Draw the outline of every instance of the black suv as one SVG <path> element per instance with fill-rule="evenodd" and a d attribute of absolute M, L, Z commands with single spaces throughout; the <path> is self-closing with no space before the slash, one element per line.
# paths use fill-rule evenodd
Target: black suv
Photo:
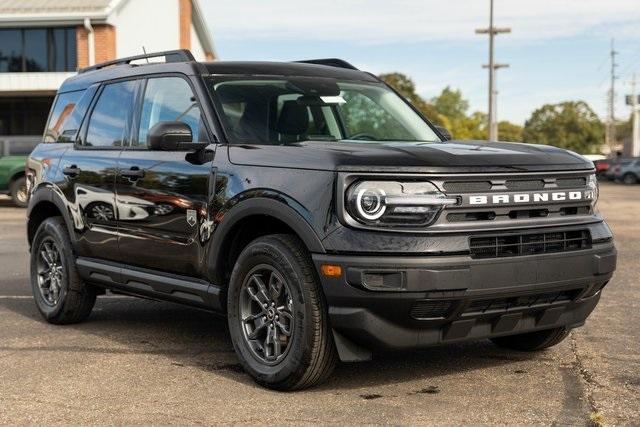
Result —
<path fill-rule="evenodd" d="M 408 349 L 488 337 L 502 347 L 532 351 L 555 345 L 590 315 L 615 268 L 616 254 L 610 230 L 594 207 L 599 196 L 592 163 L 577 154 L 545 145 L 447 141 L 446 132 L 433 126 L 408 102 L 374 76 L 337 59 L 279 63 L 253 62 L 196 62 L 188 51 L 172 51 L 118 60 L 85 69 L 63 83 L 52 108 L 43 141 L 28 158 L 28 239 L 31 250 L 31 281 L 37 306 L 47 321 L 58 324 L 77 322 L 88 317 L 98 295 L 110 291 L 187 304 L 227 315 L 232 342 L 244 368 L 259 383 L 275 389 L 301 389 L 324 380 L 338 361 L 365 361 L 378 351 Z"/>

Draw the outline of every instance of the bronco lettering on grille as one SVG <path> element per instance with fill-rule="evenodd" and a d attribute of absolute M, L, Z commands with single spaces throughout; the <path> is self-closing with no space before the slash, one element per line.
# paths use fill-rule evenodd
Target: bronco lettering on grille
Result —
<path fill-rule="evenodd" d="M 570 191 L 568 192 L 546 192 L 503 194 L 498 194 L 489 196 L 485 195 L 472 195 L 468 197 L 468 204 L 473 205 L 486 205 L 490 204 L 494 205 L 505 204 L 533 203 L 550 202 L 576 201 L 581 200 L 590 200 L 590 193 L 581 191 Z"/>

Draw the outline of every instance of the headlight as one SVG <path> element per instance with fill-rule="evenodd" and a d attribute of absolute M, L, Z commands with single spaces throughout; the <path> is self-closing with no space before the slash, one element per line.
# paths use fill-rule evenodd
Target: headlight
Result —
<path fill-rule="evenodd" d="M 345 197 L 347 211 L 354 219 L 363 224 L 389 227 L 398 226 L 425 226 L 433 222 L 440 211 L 444 206 L 458 203 L 458 198 L 449 198 L 429 182 L 363 181 L 359 181 L 351 185 L 347 190 Z"/>
<path fill-rule="evenodd" d="M 587 182 L 587 186 L 586 195 L 591 201 L 592 208 L 593 206 L 594 208 L 598 200 L 599 194 L 599 185 L 595 174 L 593 174 L 588 177 Z"/>

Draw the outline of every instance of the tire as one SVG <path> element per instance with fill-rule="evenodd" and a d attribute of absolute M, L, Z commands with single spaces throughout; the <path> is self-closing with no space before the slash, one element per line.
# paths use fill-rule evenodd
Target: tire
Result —
<path fill-rule="evenodd" d="M 69 324 L 81 322 L 87 318 L 91 312 L 96 300 L 96 289 L 84 283 L 80 278 L 75 265 L 75 259 L 67 232 L 66 225 L 61 217 L 52 217 L 43 221 L 36 231 L 31 247 L 30 268 L 32 289 L 36 305 L 41 314 L 46 321 L 53 324 Z M 49 276 L 45 271 L 53 271 L 53 276 Z"/>
<path fill-rule="evenodd" d="M 623 176 L 622 182 L 627 185 L 632 185 L 637 183 L 638 182 L 638 178 L 632 173 L 628 173 Z"/>
<path fill-rule="evenodd" d="M 227 297 L 228 323 L 234 348 L 244 369 L 259 385 L 278 390 L 295 390 L 307 388 L 322 382 L 330 375 L 337 362 L 337 354 L 331 333 L 325 301 L 310 255 L 300 240 L 294 236 L 282 234 L 259 237 L 248 245 L 239 256 L 232 273 Z M 279 302 L 267 306 L 276 308 L 280 305 L 281 311 L 269 313 L 260 302 L 266 299 Z M 267 338 L 249 338 L 253 333 L 272 334 L 272 328 L 276 337 L 268 345 Z M 258 295 L 260 287 L 254 276 L 262 277 L 264 295 Z M 288 322 L 290 336 L 285 335 L 286 329 L 279 324 Z M 252 308 L 258 312 L 252 316 L 244 316 Z M 240 320 L 258 316 L 256 320 L 245 322 Z M 275 346 L 276 341 L 281 352 L 279 356 Z M 285 316 L 287 309 L 291 316 L 290 320 Z M 284 296 L 286 303 L 280 301 Z M 278 312 L 282 318 L 278 321 Z"/>
<path fill-rule="evenodd" d="M 18 178 L 11 183 L 10 188 L 10 195 L 14 204 L 19 207 L 23 208 L 27 206 L 28 202 L 28 196 L 26 183 L 26 179 L 24 176 Z"/>
<path fill-rule="evenodd" d="M 564 328 L 554 328 L 556 329 L 545 330 L 515 335 L 500 337 L 491 339 L 493 343 L 500 347 L 514 350 L 525 351 L 539 351 L 556 345 L 563 341 L 570 333 L 570 329 Z"/>

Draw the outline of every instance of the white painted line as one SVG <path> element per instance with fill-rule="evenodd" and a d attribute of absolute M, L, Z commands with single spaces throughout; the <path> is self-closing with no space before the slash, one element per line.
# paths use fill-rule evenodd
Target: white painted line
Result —
<path fill-rule="evenodd" d="M 5 295 L 7 296 L 0 295 L 0 300 L 4 299 L 9 300 L 34 299 L 33 298 L 33 296 L 29 295 L 14 295 L 16 296 L 9 295 Z M 126 296 L 108 295 L 110 296 L 98 296 L 98 300 L 105 299 L 129 299 L 134 297 Z"/>

